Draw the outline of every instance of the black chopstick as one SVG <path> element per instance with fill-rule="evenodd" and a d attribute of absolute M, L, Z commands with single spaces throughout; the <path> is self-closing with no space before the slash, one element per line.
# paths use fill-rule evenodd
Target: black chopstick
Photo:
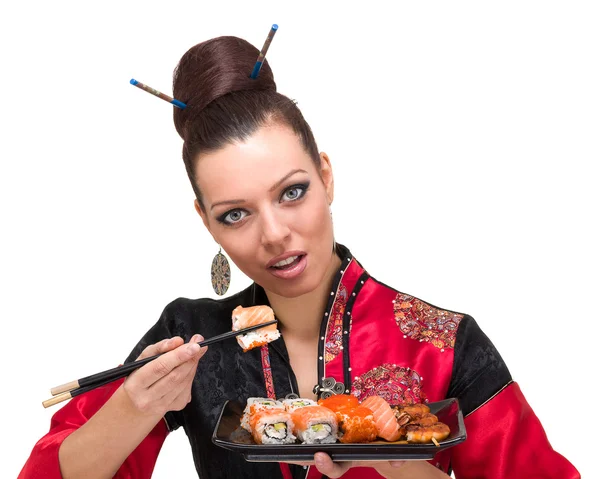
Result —
<path fill-rule="evenodd" d="M 127 376 L 132 372 L 166 353 L 159 353 L 159 354 L 133 362 L 76 380 L 51 389 L 51 394 L 56 397 L 43 402 L 44 407 L 48 407 L 98 387 Z M 198 343 L 202 347 L 227 339 L 275 324 L 278 320 L 274 320 L 267 322 L 258 324 L 250 327 L 235 331 L 230 331 L 226 333 L 209 338 Z"/>

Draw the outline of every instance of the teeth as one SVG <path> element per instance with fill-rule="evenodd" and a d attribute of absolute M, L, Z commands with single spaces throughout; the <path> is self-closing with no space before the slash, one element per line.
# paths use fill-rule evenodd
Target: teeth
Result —
<path fill-rule="evenodd" d="M 295 261 L 298 257 L 299 256 L 292 256 L 273 265 L 275 267 L 283 267 L 290 264 Z"/>

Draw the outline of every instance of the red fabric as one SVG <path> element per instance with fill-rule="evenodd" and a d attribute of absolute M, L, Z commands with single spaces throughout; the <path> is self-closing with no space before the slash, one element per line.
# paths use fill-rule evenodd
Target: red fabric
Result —
<path fill-rule="evenodd" d="M 398 404 L 406 402 L 432 402 L 444 399 L 450 383 L 454 358 L 454 347 L 438 347 L 420 338 L 411 338 L 404 334 L 399 326 L 394 312 L 397 292 L 369 278 L 365 282 L 353 306 L 351 320 L 350 350 L 351 364 L 351 384 L 345 386 L 361 400 L 371 395 L 379 395 L 392 404 Z M 333 377 L 338 382 L 344 382 L 343 357 L 341 346 L 344 332 L 334 311 L 332 311 L 327 330 L 335 329 L 333 333 L 328 333 L 325 356 L 329 359 L 325 366 L 324 377 Z M 342 291 L 350 295 L 364 270 L 354 259 L 344 273 L 338 293 Z"/>
<path fill-rule="evenodd" d="M 291 471 L 288 464 L 284 463 L 280 463 L 280 467 L 283 477 L 283 479 L 293 479 L 293 477 L 291 473 Z"/>
<path fill-rule="evenodd" d="M 53 415 L 49 432 L 35 445 L 31 454 L 19 475 L 17 479 L 61 479 L 58 453 L 60 446 L 65 438 L 80 427 L 100 409 L 124 381 L 122 379 L 76 397 Z M 165 423 L 162 419 L 125 461 L 114 477 L 118 479 L 143 479 L 151 477 L 157 457 L 168 432 Z"/>
<path fill-rule="evenodd" d="M 306 479 L 322 479 L 323 475 L 319 472 L 317 468 L 313 466 L 310 466 L 308 470 L 308 475 L 307 473 Z"/>
<path fill-rule="evenodd" d="M 457 479 L 499 479 L 503 478 L 520 479 L 580 479 L 580 473 L 564 457 L 552 449 L 540 422 L 524 397 L 517 383 L 511 383 L 491 400 L 465 418 L 465 425 L 467 433 L 467 441 L 451 449 L 452 453 L 452 465 Z"/>
<path fill-rule="evenodd" d="M 413 298 L 408 299 L 369 278 L 365 283 L 352 309 L 350 342 L 351 378 L 350 391 L 361 400 L 372 395 L 379 395 L 391 403 L 398 404 L 406 400 L 435 402 L 445 399 L 451 379 L 454 360 L 454 339 L 450 331 L 444 330 L 438 341 L 431 340 L 426 328 L 416 334 L 405 334 L 401 328 L 407 314 L 421 314 L 419 319 L 427 322 L 429 314 L 457 324 L 462 316 L 433 308 L 427 310 Z M 430 463 L 446 472 L 451 465 L 457 479 L 525 479 L 577 479 L 581 476 L 572 465 L 551 447 L 542 426 L 523 396 L 517 384 L 513 382 L 496 396 L 466 418 L 465 423 L 468 438 L 462 445 L 440 452 Z M 356 283 L 364 270 L 353 260 L 343 275 L 329 319 L 327 331 L 325 377 L 332 377 L 338 382 L 344 382 L 342 339 L 345 333 L 342 326 L 344 310 L 343 306 L 349 299 Z M 375 479 L 381 477 L 374 469 L 353 468 L 343 475 L 343 479 Z M 306 479 L 321 479 L 321 475 L 315 467 L 310 467 Z M 341 312 L 334 308 L 339 301 Z"/>
<path fill-rule="evenodd" d="M 373 468 L 355 467 L 348 470 L 345 474 L 340 477 L 343 479 L 379 479 L 383 477 Z M 322 479 L 323 476 L 318 470 L 315 466 L 309 466 L 307 475 L 305 479 Z M 288 477 L 284 472 L 284 479 L 291 479 L 291 473 Z M 429 461 L 434 464 L 438 464 L 437 457 L 435 461 Z M 283 464 L 279 464 L 282 466 L 282 472 L 283 470 Z"/>
<path fill-rule="evenodd" d="M 276 401 L 276 397 L 274 388 L 274 384 L 270 362 L 269 349 L 267 344 L 263 344 L 261 348 L 261 356 L 262 366 L 267 397 Z"/>

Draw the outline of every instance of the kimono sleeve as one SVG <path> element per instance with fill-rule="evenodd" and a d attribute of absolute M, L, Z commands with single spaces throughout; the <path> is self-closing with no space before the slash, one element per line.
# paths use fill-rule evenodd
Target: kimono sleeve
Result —
<path fill-rule="evenodd" d="M 503 478 L 574 479 L 581 477 L 573 465 L 553 449 L 539 420 L 527 402 L 517 383 L 513 381 L 507 367 L 495 347 L 471 317 L 465 316 L 461 322 L 456 340 L 452 379 L 449 388 L 447 397 L 458 397 L 464 416 L 468 440 L 452 449 L 451 466 L 457 479 L 499 479 Z"/>
<path fill-rule="evenodd" d="M 62 443 L 66 438 L 89 420 L 109 399 L 125 380 L 121 379 L 71 399 L 68 403 L 53 415 L 49 432 L 37 442 L 18 477 L 22 479 L 30 479 L 43 477 L 49 479 L 61 479 L 58 451 Z M 169 431 L 180 427 L 175 413 L 169 412 L 154 428 L 128 457 L 114 476 L 118 479 L 145 479 L 151 477 L 160 450 Z M 181 334 L 180 328 L 176 325 L 173 312 L 174 302 L 166 307 L 157 323 L 146 333 L 130 354 L 126 362 L 134 361 L 147 346 L 166 338 Z"/>
<path fill-rule="evenodd" d="M 38 441 L 18 477 L 20 479 L 34 479 L 42 477 L 48 479 L 61 479 L 58 451 L 64 439 L 80 427 L 100 409 L 124 381 L 122 379 L 71 399 L 69 403 L 54 414 L 52 418 L 49 432 Z M 168 432 L 165 422 L 161 420 L 131 454 L 127 458 L 114 477 L 118 479 L 145 479 L 151 477 L 157 457 Z"/>
<path fill-rule="evenodd" d="M 180 298 L 167 305 L 160 318 L 147 332 L 129 354 L 125 361 L 126 364 L 135 361 L 137 358 L 147 346 L 157 343 L 161 340 L 174 337 L 179 336 L 186 340 L 191 336 L 188 325 L 182 319 L 181 310 L 181 306 L 184 301 Z M 170 411 L 165 414 L 164 418 L 169 432 L 173 431 L 179 428 L 182 424 L 180 412 Z"/>

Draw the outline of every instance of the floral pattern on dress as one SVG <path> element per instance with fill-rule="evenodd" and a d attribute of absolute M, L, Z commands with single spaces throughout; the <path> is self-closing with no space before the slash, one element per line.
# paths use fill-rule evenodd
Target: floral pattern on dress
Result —
<path fill-rule="evenodd" d="M 362 401 L 370 396 L 379 396 L 386 400 L 389 404 L 396 405 L 411 404 L 427 402 L 427 398 L 425 394 L 422 390 L 422 379 L 417 372 L 407 367 L 401 367 L 394 364 L 386 363 L 369 371 L 354 379 L 352 386 L 352 394 Z"/>
<path fill-rule="evenodd" d="M 327 329 L 325 348 L 325 362 L 327 363 L 335 358 L 342 351 L 343 323 L 343 317 L 345 308 L 348 298 L 348 292 L 346 288 L 343 284 L 340 284 L 334 303 L 331 309 Z"/>
<path fill-rule="evenodd" d="M 445 348 L 453 348 L 454 346 L 457 332 L 460 322 L 464 316 L 460 314 L 436 308 L 416 298 L 402 293 L 398 293 L 394 301 L 394 312 L 396 323 L 404 335 L 406 337 L 423 342 L 427 342 L 438 348 L 443 352 Z"/>
<path fill-rule="evenodd" d="M 276 400 L 276 398 L 272 373 L 271 368 L 268 344 L 261 345 L 261 360 L 263 371 L 264 376 L 266 393 L 268 398 Z"/>

